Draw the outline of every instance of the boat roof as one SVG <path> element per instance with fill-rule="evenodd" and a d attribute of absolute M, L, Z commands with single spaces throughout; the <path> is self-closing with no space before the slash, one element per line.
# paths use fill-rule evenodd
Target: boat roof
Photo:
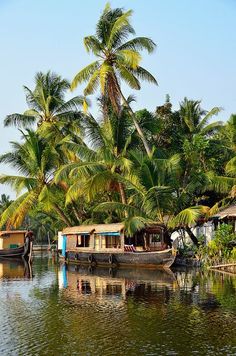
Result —
<path fill-rule="evenodd" d="M 84 233 L 89 234 L 93 232 L 97 233 L 112 232 L 119 232 L 123 230 L 124 230 L 124 224 L 122 223 L 116 223 L 112 224 L 106 224 L 86 225 L 82 225 L 78 226 L 70 227 L 65 228 L 62 232 L 62 234 L 70 235 L 71 234 L 82 234 Z"/>
<path fill-rule="evenodd" d="M 6 235 L 13 234 L 17 234 L 21 233 L 25 234 L 28 232 L 25 230 L 7 230 L 5 231 L 0 231 L 0 237 L 4 237 Z"/>

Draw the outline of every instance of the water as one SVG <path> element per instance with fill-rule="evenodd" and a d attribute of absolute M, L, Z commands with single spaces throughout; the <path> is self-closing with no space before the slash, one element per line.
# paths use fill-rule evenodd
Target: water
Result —
<path fill-rule="evenodd" d="M 196 271 L 176 271 L 172 272 L 141 270 L 119 270 L 114 272 L 107 269 L 91 270 L 71 266 L 68 270 L 61 268 L 50 259 L 38 257 L 34 259 L 33 278 L 30 278 L 30 271 L 23 265 L 19 263 L 0 262 L 0 355 L 145 355 L 236 355 L 236 277 L 225 274 Z"/>

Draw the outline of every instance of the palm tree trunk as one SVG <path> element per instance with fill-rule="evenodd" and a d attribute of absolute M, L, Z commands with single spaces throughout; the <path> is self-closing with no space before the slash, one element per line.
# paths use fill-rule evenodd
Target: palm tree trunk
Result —
<path fill-rule="evenodd" d="M 70 221 L 64 213 L 59 207 L 58 205 L 54 204 L 53 206 L 55 210 L 61 218 L 64 223 L 68 226 L 71 226 L 71 222 Z"/>
<path fill-rule="evenodd" d="M 119 185 L 119 189 L 122 203 L 125 204 L 127 204 L 126 196 L 123 184 L 119 182 L 118 185 Z"/>
<path fill-rule="evenodd" d="M 74 213 L 75 217 L 76 218 L 79 223 L 81 219 L 80 213 L 77 207 L 75 202 L 72 202 L 72 209 Z"/>
<path fill-rule="evenodd" d="M 193 243 L 197 246 L 199 246 L 199 242 L 197 238 L 193 233 L 191 230 L 192 229 L 188 226 L 185 227 L 185 228 L 187 232 Z"/>
<path fill-rule="evenodd" d="M 113 79 L 115 79 L 116 85 L 120 95 L 124 103 L 128 110 L 129 114 L 131 117 L 133 121 L 135 127 L 143 143 L 145 149 L 148 156 L 151 157 L 151 150 L 145 137 L 142 130 L 137 121 L 135 115 L 133 111 L 123 94 L 120 87 L 116 77 Z"/>
<path fill-rule="evenodd" d="M 122 204 L 125 204 L 126 206 L 127 202 L 127 201 L 125 192 L 123 184 L 119 182 L 118 184 L 121 198 Z M 125 217 L 128 218 L 128 213 L 125 209 Z"/>

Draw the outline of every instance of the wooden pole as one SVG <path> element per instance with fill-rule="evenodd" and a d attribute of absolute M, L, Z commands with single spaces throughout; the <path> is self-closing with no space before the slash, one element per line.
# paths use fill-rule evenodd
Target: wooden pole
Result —
<path fill-rule="evenodd" d="M 229 267 L 236 266 L 236 263 L 231 263 L 227 264 L 222 264 L 208 267 L 211 269 L 216 269 L 220 268 Z"/>
<path fill-rule="evenodd" d="M 34 242 L 30 241 L 30 248 L 29 259 L 29 263 L 32 262 L 32 257 L 33 243 Z"/>

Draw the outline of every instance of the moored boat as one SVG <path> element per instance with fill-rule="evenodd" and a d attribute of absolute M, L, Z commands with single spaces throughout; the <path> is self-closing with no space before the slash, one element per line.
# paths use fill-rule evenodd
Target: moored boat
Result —
<path fill-rule="evenodd" d="M 174 262 L 176 256 L 172 253 L 172 249 L 168 247 L 164 241 L 163 229 L 160 225 L 150 226 L 138 232 L 131 237 L 126 236 L 124 225 L 120 223 L 115 224 L 84 225 L 73 227 L 65 228 L 60 235 L 58 245 L 61 246 L 61 257 L 67 261 L 75 263 L 99 265 L 106 265 L 111 267 L 120 266 L 160 267 L 169 268 Z"/>
<path fill-rule="evenodd" d="M 28 259 L 32 252 L 32 238 L 33 234 L 31 231 L 19 230 L 10 230 L 6 231 L 0 231 L 0 258 L 19 258 L 23 257 L 26 259 Z"/>

